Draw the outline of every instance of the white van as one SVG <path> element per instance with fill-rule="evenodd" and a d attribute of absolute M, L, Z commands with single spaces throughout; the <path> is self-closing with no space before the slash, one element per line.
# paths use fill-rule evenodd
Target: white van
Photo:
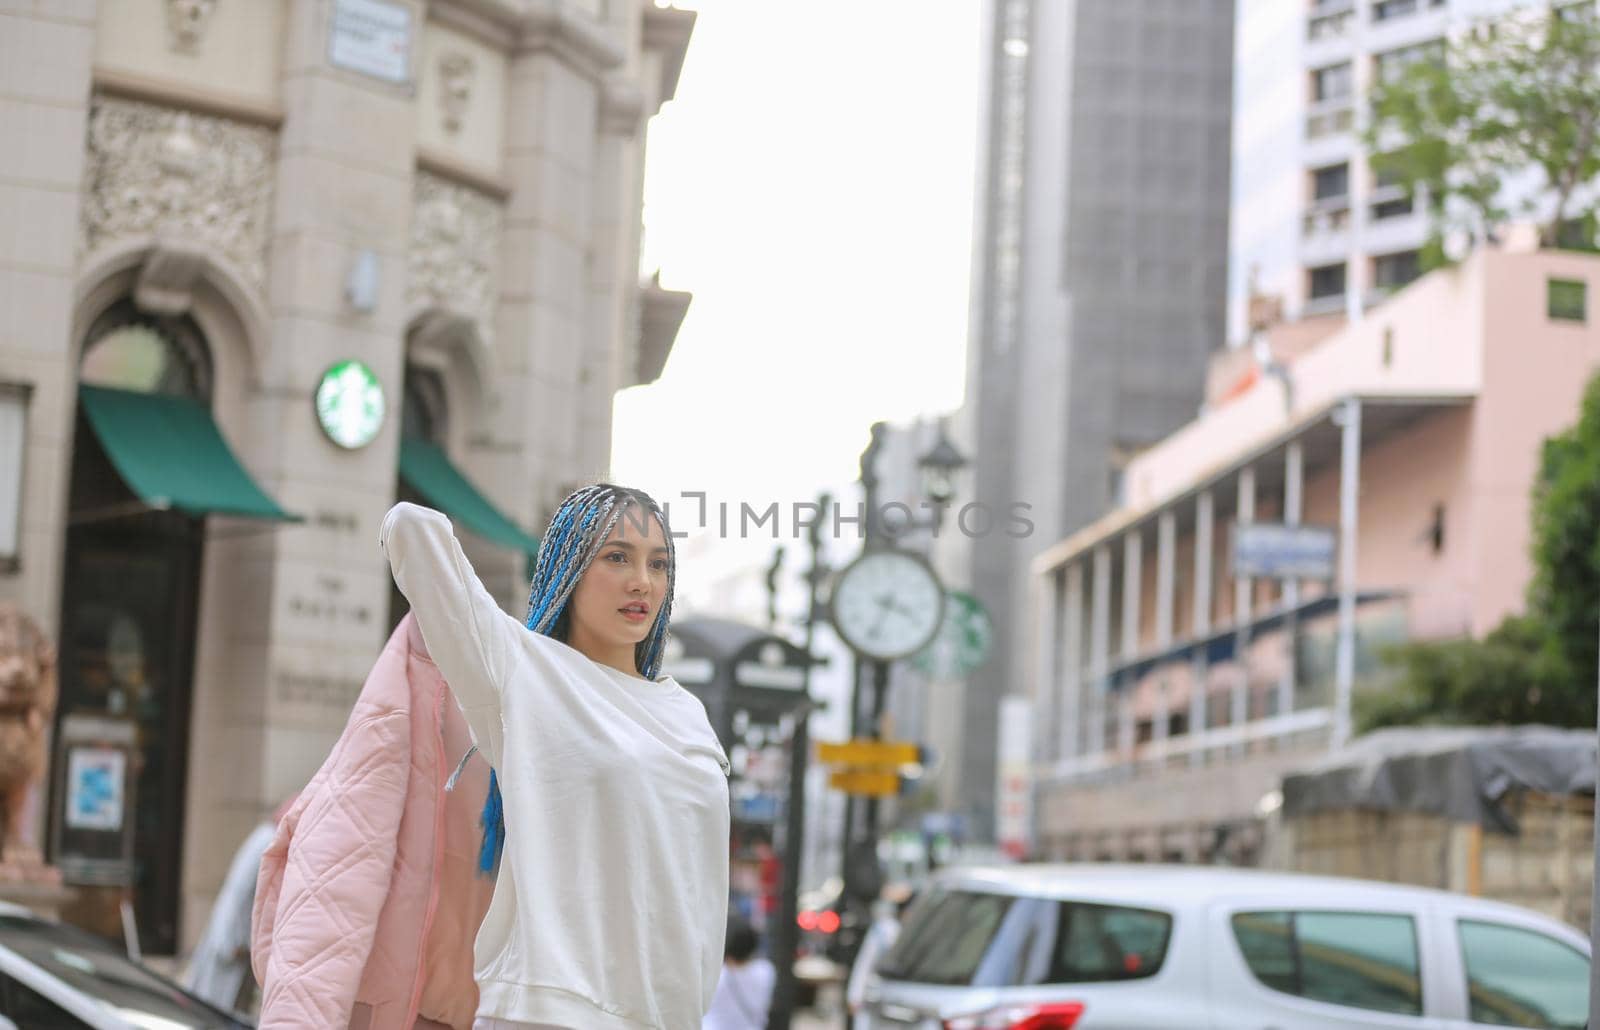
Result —
<path fill-rule="evenodd" d="M 1204 867 L 1087 864 L 1014 866 L 948 872 L 935 878 L 910 910 L 898 942 L 881 960 L 867 993 L 865 1026 L 879 1030 L 1463 1030 L 1486 1027 L 1583 1028 L 1587 1019 L 1590 943 L 1569 926 L 1517 907 L 1429 889 L 1354 880 Z"/>

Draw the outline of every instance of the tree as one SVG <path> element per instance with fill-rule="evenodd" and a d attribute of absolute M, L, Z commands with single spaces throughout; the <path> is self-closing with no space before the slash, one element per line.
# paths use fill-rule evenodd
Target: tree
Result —
<path fill-rule="evenodd" d="M 1384 726 L 1427 723 L 1490 724 L 1538 723 L 1589 728 L 1596 724 L 1597 671 L 1600 667 L 1600 378 L 1597 374 L 1587 386 L 1576 425 L 1545 441 L 1533 494 L 1533 573 L 1526 615 L 1510 617 L 1481 641 L 1469 639 L 1411 643 L 1389 650 L 1383 657 L 1400 672 L 1393 689 L 1360 696 L 1355 717 L 1362 732 Z"/>
<path fill-rule="evenodd" d="M 1375 173 L 1425 201 L 1432 228 L 1423 263 L 1430 266 L 1443 263 L 1445 236 L 1464 231 L 1469 238 L 1491 240 L 1511 215 L 1534 216 L 1544 208 L 1540 239 L 1548 247 L 1564 242 L 1563 227 L 1574 220 L 1593 227 L 1597 201 L 1582 189 L 1600 175 L 1600 24 L 1589 5 L 1553 6 L 1482 23 L 1437 50 L 1419 51 L 1400 73 L 1382 73 L 1372 91 L 1372 116 L 1364 133 Z M 1501 187 L 1532 168 L 1542 176 L 1538 188 L 1518 198 Z"/>
<path fill-rule="evenodd" d="M 1355 718 L 1361 732 L 1396 725 L 1526 724 L 1592 725 L 1595 694 L 1592 683 L 1586 693 L 1562 689 L 1543 652 L 1545 632 L 1536 619 L 1512 616 L 1481 640 L 1465 639 L 1410 643 L 1390 649 L 1384 656 L 1387 663 L 1399 669 L 1398 681 L 1391 690 L 1357 694 Z"/>
<path fill-rule="evenodd" d="M 1600 623 L 1600 376 L 1594 377 L 1586 389 L 1577 423 L 1569 430 L 1545 441 L 1534 497 L 1533 552 L 1535 575 L 1529 590 L 1529 610 L 1539 618 L 1545 635 L 1541 654 L 1550 671 L 1588 696 L 1590 706 L 1587 724 L 1593 726 L 1597 663 L 1600 659 L 1597 627 Z"/>

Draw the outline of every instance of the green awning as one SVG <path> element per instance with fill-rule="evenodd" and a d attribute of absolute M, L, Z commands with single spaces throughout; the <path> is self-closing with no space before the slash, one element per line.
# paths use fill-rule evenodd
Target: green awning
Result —
<path fill-rule="evenodd" d="M 400 449 L 399 472 L 404 481 L 430 504 L 488 541 L 512 550 L 532 555 L 538 551 L 539 540 L 526 533 L 497 509 L 462 475 L 438 446 L 418 438 L 402 437 Z"/>
<path fill-rule="evenodd" d="M 220 432 L 207 407 L 192 399 L 82 385 L 79 389 L 79 402 L 110 461 L 130 489 L 152 509 L 176 509 L 194 516 L 216 514 L 295 522 L 303 518 L 287 513 L 268 497 L 242 468 Z"/>

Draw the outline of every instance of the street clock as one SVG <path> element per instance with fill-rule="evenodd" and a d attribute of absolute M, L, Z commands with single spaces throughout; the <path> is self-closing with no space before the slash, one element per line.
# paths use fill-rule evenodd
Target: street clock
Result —
<path fill-rule="evenodd" d="M 385 400 L 383 390 L 376 376 L 368 366 L 357 360 L 346 360 L 333 365 L 323 374 L 315 395 L 315 409 L 319 423 L 327 437 L 340 447 L 353 450 L 366 446 L 376 437 L 382 425 L 385 413 Z"/>
<path fill-rule="evenodd" d="M 885 662 L 911 655 L 925 647 L 937 633 L 943 616 L 944 591 L 936 573 L 921 556 L 898 550 L 867 551 L 839 573 L 831 597 L 831 621 L 845 643 L 862 657 Z"/>

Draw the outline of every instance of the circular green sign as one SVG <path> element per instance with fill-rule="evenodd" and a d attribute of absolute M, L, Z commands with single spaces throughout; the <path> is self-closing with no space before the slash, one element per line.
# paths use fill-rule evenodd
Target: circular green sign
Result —
<path fill-rule="evenodd" d="M 319 423 L 326 434 L 335 444 L 348 449 L 358 449 L 370 443 L 381 429 L 385 412 L 385 401 L 382 388 L 376 376 L 368 366 L 357 360 L 346 360 L 333 365 L 323 374 L 315 395 L 315 406 Z"/>
<path fill-rule="evenodd" d="M 953 591 L 947 594 L 943 617 L 939 630 L 931 643 L 913 657 L 912 663 L 918 670 L 935 679 L 954 679 L 968 675 L 979 667 L 987 658 L 993 639 L 992 625 L 986 610 L 977 598 L 965 592 Z"/>

